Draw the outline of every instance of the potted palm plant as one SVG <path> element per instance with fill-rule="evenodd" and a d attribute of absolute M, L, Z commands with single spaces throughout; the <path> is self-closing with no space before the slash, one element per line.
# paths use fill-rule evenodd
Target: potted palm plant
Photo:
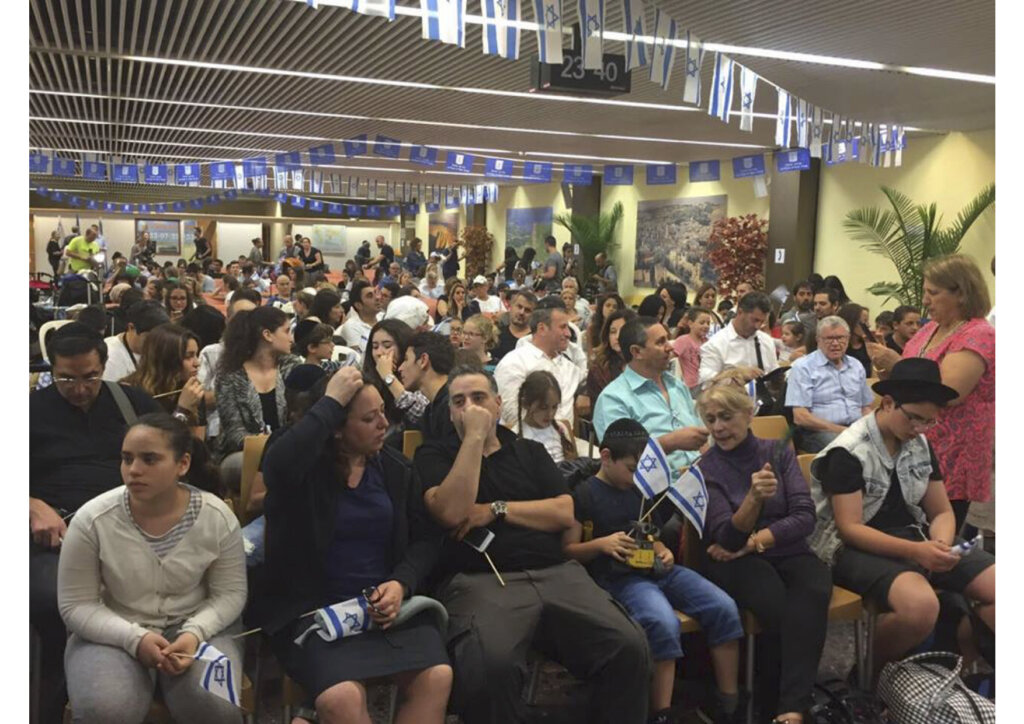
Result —
<path fill-rule="evenodd" d="M 923 269 L 925 262 L 933 258 L 957 253 L 964 235 L 972 225 L 995 201 L 995 184 L 990 184 L 984 188 L 960 211 L 954 224 L 940 229 L 941 217 L 937 213 L 937 204 L 917 205 L 906 195 L 889 187 L 880 187 L 892 208 L 866 207 L 848 212 L 842 224 L 848 233 L 866 249 L 889 259 L 895 267 L 900 277 L 900 282 L 877 282 L 867 289 L 871 293 L 889 300 L 894 298 L 902 304 L 921 309 L 923 293 Z"/>
<path fill-rule="evenodd" d="M 609 213 L 601 213 L 596 216 L 588 216 L 576 214 L 560 214 L 554 218 L 554 221 L 570 231 L 574 242 L 580 245 L 579 266 L 581 279 L 588 280 L 596 271 L 594 258 L 600 251 L 611 257 L 618 243 L 614 238 L 615 230 L 622 218 L 624 212 L 621 202 L 617 202 Z"/>

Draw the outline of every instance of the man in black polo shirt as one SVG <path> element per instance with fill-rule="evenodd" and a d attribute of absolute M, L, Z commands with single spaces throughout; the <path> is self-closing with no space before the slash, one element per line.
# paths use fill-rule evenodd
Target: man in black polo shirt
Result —
<path fill-rule="evenodd" d="M 59 721 L 63 704 L 63 653 L 66 634 L 57 606 L 57 572 L 60 548 L 70 516 L 86 501 L 121 484 L 121 447 L 127 422 L 103 376 L 107 347 L 101 335 L 74 321 L 56 330 L 48 345 L 54 384 L 29 395 L 30 455 L 30 623 L 41 638 L 41 684 L 42 722 Z M 119 385 L 136 416 L 161 410 L 157 403 L 140 389 Z"/>
<path fill-rule="evenodd" d="M 517 438 L 511 431 L 498 425 L 500 403 L 494 378 L 474 367 L 457 367 L 449 377 L 450 414 L 458 435 L 424 442 L 414 459 L 423 481 L 427 508 L 438 523 L 456 535 L 446 541 L 440 564 L 443 580 L 435 593 L 449 611 L 448 646 L 456 674 L 451 704 L 467 724 L 524 722 L 527 718 L 522 692 L 527 651 L 535 643 L 563 663 L 574 675 L 593 684 L 586 722 L 613 724 L 645 721 L 652 662 L 643 631 L 619 609 L 609 595 L 596 585 L 579 563 L 563 558 L 561 533 L 574 522 L 572 499 L 560 473 L 541 443 Z M 462 540 L 473 529 L 486 527 L 495 535 L 486 550 L 497 572 L 493 571 L 486 557 Z"/>
<path fill-rule="evenodd" d="M 499 337 L 497 344 L 491 353 L 493 362 L 497 364 L 505 355 L 515 349 L 520 339 L 530 334 L 530 318 L 537 303 L 537 297 L 531 292 L 524 289 L 519 289 L 511 293 L 507 322 L 500 325 Z"/>

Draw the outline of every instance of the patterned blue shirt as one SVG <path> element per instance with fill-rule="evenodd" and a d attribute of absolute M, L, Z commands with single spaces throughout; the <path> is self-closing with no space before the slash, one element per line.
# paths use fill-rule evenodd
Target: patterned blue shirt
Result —
<path fill-rule="evenodd" d="M 598 439 L 602 439 L 609 425 L 618 419 L 627 418 L 636 420 L 642 424 L 650 435 L 656 438 L 680 428 L 702 425 L 689 390 L 681 380 L 667 372 L 662 372 L 662 381 L 668 393 L 668 403 L 654 381 L 642 376 L 627 366 L 623 372 L 603 389 L 596 403 L 593 420 Z M 674 470 L 680 470 L 698 457 L 700 452 L 679 450 L 667 454 L 668 460 Z"/>
<path fill-rule="evenodd" d="M 807 408 L 812 415 L 835 424 L 848 425 L 862 417 L 862 408 L 870 405 L 874 401 L 873 393 L 867 385 L 865 370 L 862 363 L 845 354 L 838 369 L 821 351 L 817 350 L 793 363 L 787 379 L 786 406 Z"/>

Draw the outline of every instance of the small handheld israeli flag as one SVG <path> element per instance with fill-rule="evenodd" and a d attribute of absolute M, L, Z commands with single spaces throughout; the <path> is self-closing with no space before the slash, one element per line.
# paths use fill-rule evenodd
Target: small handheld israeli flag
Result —
<path fill-rule="evenodd" d="M 721 53 L 716 53 L 715 63 L 709 109 L 709 114 L 717 117 L 724 122 L 728 123 L 730 118 L 734 84 L 734 61 Z"/>
<path fill-rule="evenodd" d="M 310 634 L 315 633 L 328 642 L 342 638 L 360 634 L 368 630 L 372 622 L 368 609 L 366 598 L 361 596 L 354 598 L 319 609 L 314 614 L 314 623 L 294 641 L 300 647 Z"/>
<path fill-rule="evenodd" d="M 559 64 L 563 63 L 562 46 L 561 18 L 562 12 L 560 0 L 534 0 L 535 20 L 538 26 L 537 33 L 538 50 L 540 62 L 548 64 Z"/>
<path fill-rule="evenodd" d="M 679 510 L 691 523 L 702 538 L 706 516 L 708 500 L 708 494 L 704 478 L 698 466 L 693 465 L 668 488 L 668 497 Z"/>
<path fill-rule="evenodd" d="M 636 471 L 634 475 L 634 483 L 646 499 L 650 500 L 669 488 L 671 484 L 671 473 L 665 452 L 655 438 L 651 437 L 648 442 L 638 461 Z"/>
<path fill-rule="evenodd" d="M 746 383 L 745 388 L 747 393 L 753 401 L 754 407 L 754 414 L 756 415 L 762 403 L 758 396 L 757 391 L 756 380 L 751 380 Z"/>
<path fill-rule="evenodd" d="M 675 51 L 675 47 L 672 43 L 677 38 L 677 25 L 675 20 L 659 8 L 656 8 L 654 41 L 649 79 L 651 82 L 660 84 L 663 90 L 668 90 Z"/>
<path fill-rule="evenodd" d="M 201 684 L 202 688 L 234 705 L 239 706 L 238 694 L 235 689 L 232 661 L 226 655 L 207 642 L 202 642 L 193 658 L 206 663 L 201 678 Z"/>

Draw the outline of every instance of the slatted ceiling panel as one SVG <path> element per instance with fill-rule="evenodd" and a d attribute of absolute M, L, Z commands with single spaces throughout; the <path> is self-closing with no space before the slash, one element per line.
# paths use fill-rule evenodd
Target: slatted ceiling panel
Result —
<path fill-rule="evenodd" d="M 420 19 L 400 16 L 394 23 L 329 6 L 312 11 L 302 3 L 274 0 L 31 0 L 30 88 L 102 94 L 110 99 L 30 95 L 30 112 L 34 117 L 99 120 L 101 125 L 37 120 L 30 123 L 30 142 L 35 146 L 89 149 L 130 159 L 166 159 L 171 163 L 197 158 L 239 159 L 256 153 L 230 149 L 304 150 L 315 142 L 281 136 L 341 139 L 362 132 L 443 146 L 510 149 L 512 156 L 525 151 L 681 161 L 741 154 L 742 149 L 572 137 L 252 111 L 192 104 L 220 104 L 591 133 L 656 136 L 772 146 L 774 122 L 757 118 L 752 135 L 699 113 L 576 104 L 259 74 L 226 69 L 166 66 L 110 57 L 120 53 L 525 92 L 537 44 L 534 31 L 521 33 L 521 59 L 514 62 L 481 54 L 480 26 L 467 26 L 467 49 L 422 41 Z M 894 6 L 890 0 L 866 0 L 855 5 L 823 3 L 809 11 L 805 2 L 724 2 L 720 0 L 666 0 L 659 4 L 702 37 L 718 42 L 990 73 L 993 67 L 994 8 L 990 0 L 913 0 Z M 858 119 L 892 120 L 926 128 L 966 130 L 993 126 L 994 87 L 977 84 L 739 56 L 737 60 L 800 96 Z M 372 157 L 338 161 L 342 165 L 393 168 L 397 173 L 345 171 L 401 181 L 454 184 L 474 179 L 423 173 L 419 166 Z M 646 68 L 633 72 L 631 101 L 680 104 L 683 75 L 677 63 L 668 93 L 648 81 Z M 755 110 L 773 115 L 776 94 L 762 83 Z M 620 3 L 607 3 L 607 27 L 621 29 Z M 567 24 L 576 14 L 572 0 L 562 0 Z M 702 70 L 706 90 L 711 84 L 711 61 Z M 608 43 L 608 52 L 623 52 L 621 43 Z"/>

